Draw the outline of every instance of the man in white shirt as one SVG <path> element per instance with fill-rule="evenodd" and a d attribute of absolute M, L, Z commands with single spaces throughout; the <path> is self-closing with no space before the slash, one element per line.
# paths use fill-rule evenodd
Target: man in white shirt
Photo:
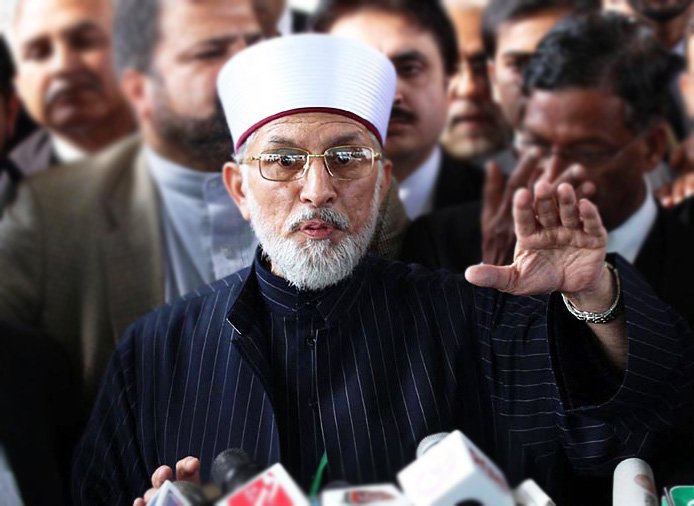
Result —
<path fill-rule="evenodd" d="M 614 13 L 607 18 L 598 15 L 567 20 L 553 29 L 541 43 L 524 74 L 524 88 L 527 101 L 522 111 L 518 142 L 522 158 L 513 174 L 507 191 L 514 192 L 514 179 L 535 181 L 545 180 L 554 184 L 581 173 L 586 177 L 590 199 L 596 203 L 608 233 L 608 252 L 618 253 L 635 265 L 663 299 L 681 312 L 690 322 L 694 322 L 694 276 L 690 267 L 694 246 L 694 233 L 656 203 L 645 176 L 659 164 L 666 147 L 666 131 L 663 108 L 667 91 L 660 86 L 677 67 L 671 55 L 643 28 Z M 414 224 L 405 245 L 406 258 L 431 265 L 459 269 L 481 260 L 483 235 L 479 229 L 479 207 L 462 206 Z M 504 241 L 505 228 L 499 236 L 490 238 L 513 250 L 514 241 Z"/>
<path fill-rule="evenodd" d="M 25 176 L 41 171 L 53 164 L 71 162 L 103 149 L 134 131 L 135 121 L 119 86 L 113 67 L 111 52 L 113 5 L 112 0 L 97 0 L 86 2 L 75 0 L 12 0 L 5 23 L 7 39 L 16 65 L 16 89 L 27 112 L 41 128 L 18 145 L 9 156 Z"/>

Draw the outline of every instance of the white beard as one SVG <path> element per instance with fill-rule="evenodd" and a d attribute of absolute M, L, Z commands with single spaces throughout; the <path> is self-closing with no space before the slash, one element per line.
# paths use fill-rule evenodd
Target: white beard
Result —
<path fill-rule="evenodd" d="M 344 231 L 344 236 L 336 245 L 329 239 L 307 239 L 301 246 L 294 240 L 277 235 L 273 232 L 270 224 L 249 188 L 244 177 L 244 190 L 249 208 L 251 225 L 274 271 L 300 290 L 319 290 L 335 284 L 348 277 L 353 271 L 365 254 L 377 224 L 380 201 L 380 189 L 384 171 L 379 169 L 375 190 L 370 205 L 370 213 L 368 221 L 360 231 L 353 233 L 349 231 L 350 223 L 346 216 L 330 208 L 313 209 L 307 208 L 288 218 L 283 231 L 287 232 L 297 227 L 303 222 L 313 219 L 319 219 Z"/>

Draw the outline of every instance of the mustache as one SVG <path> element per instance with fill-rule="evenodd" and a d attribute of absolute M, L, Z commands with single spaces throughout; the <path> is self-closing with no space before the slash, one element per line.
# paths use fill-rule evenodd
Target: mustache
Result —
<path fill-rule="evenodd" d="M 469 116 L 485 115 L 492 117 L 496 115 L 498 110 L 494 103 L 478 103 L 467 101 L 462 103 L 458 102 L 453 104 L 449 107 L 449 118 L 455 118 Z"/>
<path fill-rule="evenodd" d="M 391 110 L 390 121 L 396 121 L 412 123 L 416 122 L 417 118 L 416 114 L 409 110 L 397 105 L 394 105 Z"/>
<path fill-rule="evenodd" d="M 327 208 L 321 208 L 317 210 L 307 209 L 301 212 L 297 216 L 292 217 L 287 227 L 291 233 L 300 229 L 305 222 L 313 220 L 318 220 L 335 227 L 337 230 L 345 231 L 349 229 L 350 223 L 349 219 L 344 215 L 333 209 Z"/>
<path fill-rule="evenodd" d="M 78 89 L 85 88 L 98 91 L 102 89 L 102 82 L 98 76 L 90 72 L 83 71 L 65 76 L 56 78 L 51 81 L 47 90 L 44 96 L 44 103 L 49 106 L 63 95 Z"/>

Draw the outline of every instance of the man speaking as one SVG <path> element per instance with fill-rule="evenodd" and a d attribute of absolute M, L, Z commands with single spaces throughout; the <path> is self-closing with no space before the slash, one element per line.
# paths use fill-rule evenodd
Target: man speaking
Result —
<path fill-rule="evenodd" d="M 547 183 L 515 194 L 514 211 L 518 244 L 512 266 L 473 266 L 461 277 L 365 255 L 392 166 L 381 154 L 395 87 L 395 70 L 386 57 L 359 42 L 322 35 L 302 35 L 270 40 L 241 52 L 224 65 L 217 86 L 235 143 L 235 162 L 225 165 L 224 178 L 229 192 L 262 244 L 252 266 L 161 308 L 131 326 L 115 351 L 75 463 L 75 500 L 80 504 L 128 504 L 149 487 L 149 474 L 161 464 L 171 466 L 188 454 L 200 458 L 200 476 L 206 481 L 213 458 L 225 448 L 243 448 L 262 466 L 280 461 L 303 487 L 308 486 L 322 459 L 327 459 L 327 479 L 361 483 L 393 480 L 397 472 L 414 458 L 416 445 L 428 434 L 460 429 L 497 462 L 513 484 L 532 476 L 561 504 L 572 504 L 578 496 L 577 476 L 609 474 L 621 457 L 648 454 L 675 422 L 689 392 L 685 387 L 692 374 L 692 339 L 685 325 L 619 257 L 605 262 L 606 233 L 594 204 L 577 200 L 570 185 L 560 185 L 555 194 Z"/>

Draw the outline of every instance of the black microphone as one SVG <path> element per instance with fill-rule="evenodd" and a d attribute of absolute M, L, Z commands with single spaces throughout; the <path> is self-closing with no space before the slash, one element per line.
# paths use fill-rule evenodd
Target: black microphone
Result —
<path fill-rule="evenodd" d="M 211 467 L 211 478 L 214 483 L 221 487 L 225 494 L 235 491 L 261 472 L 262 468 L 253 460 L 249 456 L 243 449 L 238 448 L 226 449 L 218 455 L 214 460 Z"/>

